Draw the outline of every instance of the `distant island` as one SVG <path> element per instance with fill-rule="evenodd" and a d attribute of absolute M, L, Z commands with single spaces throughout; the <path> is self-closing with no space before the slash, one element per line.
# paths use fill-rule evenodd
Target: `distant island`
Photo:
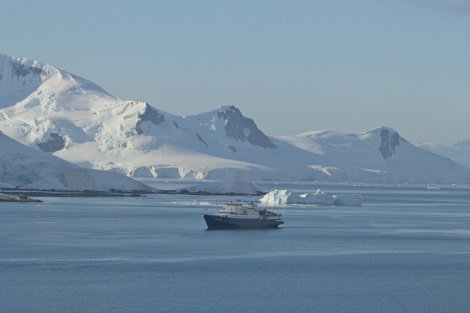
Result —
<path fill-rule="evenodd" d="M 13 195 L 6 194 L 4 193 L 0 193 L 0 202 L 42 202 L 41 200 L 35 199 L 30 198 L 26 196 L 17 194 Z"/>

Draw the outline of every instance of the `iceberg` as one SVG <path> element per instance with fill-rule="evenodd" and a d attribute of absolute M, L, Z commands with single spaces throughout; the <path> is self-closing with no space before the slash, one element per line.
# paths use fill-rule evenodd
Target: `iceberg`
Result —
<path fill-rule="evenodd" d="M 358 206 L 362 205 L 362 194 L 329 194 L 324 192 L 319 189 L 311 193 L 295 193 L 285 189 L 282 190 L 276 189 L 271 191 L 262 197 L 259 201 L 266 205 L 276 205 L 299 204 L 329 205 L 348 206 Z"/>

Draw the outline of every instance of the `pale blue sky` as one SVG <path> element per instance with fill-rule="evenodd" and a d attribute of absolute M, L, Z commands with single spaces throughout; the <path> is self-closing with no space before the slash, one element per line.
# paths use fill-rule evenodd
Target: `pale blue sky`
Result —
<path fill-rule="evenodd" d="M 178 115 L 191 115 L 216 109 L 222 105 L 235 105 L 247 116 L 254 119 L 260 129 L 270 136 L 288 135 L 314 130 L 357 132 L 383 126 L 393 127 L 406 139 L 414 143 L 429 142 L 448 144 L 470 137 L 470 1 L 452 0 L 293 0 L 209 1 L 205 0 L 141 1 L 88 1 L 31 1 L 18 0 L 3 3 L 0 12 L 1 45 L 0 53 L 42 61 L 93 81 L 120 98 L 147 101 L 159 109 Z"/>

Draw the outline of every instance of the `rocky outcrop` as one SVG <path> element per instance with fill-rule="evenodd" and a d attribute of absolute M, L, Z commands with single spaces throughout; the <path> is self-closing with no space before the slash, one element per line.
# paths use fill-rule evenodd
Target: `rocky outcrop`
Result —
<path fill-rule="evenodd" d="M 239 110 L 234 106 L 229 106 L 221 109 L 218 114 L 218 118 L 223 118 L 225 121 L 225 130 L 227 136 L 241 141 L 247 141 L 253 145 L 259 146 L 265 148 L 276 148 L 276 145 L 260 130 L 258 128 L 252 119 L 247 118 L 243 116 Z"/>
<path fill-rule="evenodd" d="M 37 146 L 42 150 L 46 152 L 52 153 L 60 150 L 64 148 L 65 146 L 65 140 L 59 134 L 55 133 L 51 133 L 50 135 L 50 139 L 47 141 L 42 143 L 38 143 Z"/>
<path fill-rule="evenodd" d="M 379 149 L 384 159 L 386 159 L 392 156 L 395 152 L 396 147 L 399 146 L 401 140 L 402 140 L 398 133 L 392 130 L 386 128 L 382 128 L 380 133 L 381 139 L 381 143 L 378 149 Z"/>
<path fill-rule="evenodd" d="M 140 127 L 141 123 L 147 121 L 151 122 L 154 125 L 161 125 L 164 121 L 165 123 L 165 119 L 164 115 L 159 112 L 154 108 L 152 107 L 147 103 L 146 102 L 146 107 L 144 113 L 138 115 L 138 121 L 136 127 L 138 134 L 143 134 L 143 130 Z"/>

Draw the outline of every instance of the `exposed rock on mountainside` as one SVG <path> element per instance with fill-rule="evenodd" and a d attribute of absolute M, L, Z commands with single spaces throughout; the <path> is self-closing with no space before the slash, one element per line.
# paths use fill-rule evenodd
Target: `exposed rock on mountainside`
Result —
<path fill-rule="evenodd" d="M 39 143 L 37 143 L 37 146 L 42 150 L 46 152 L 55 152 L 60 150 L 64 148 L 65 146 L 65 139 L 56 133 L 52 133 L 49 135 L 50 139 L 45 142 Z"/>
<path fill-rule="evenodd" d="M 165 123 L 165 119 L 164 115 L 157 111 L 157 110 L 146 103 L 144 112 L 142 114 L 138 113 L 138 121 L 136 127 L 138 134 L 143 134 L 143 132 L 141 128 L 140 127 L 141 123 L 147 121 L 153 124 L 154 125 L 161 125 L 164 121 Z"/>
<path fill-rule="evenodd" d="M 270 139 L 261 131 L 257 127 L 253 120 L 248 118 L 244 117 L 238 109 L 234 106 L 230 106 L 223 109 L 218 112 L 218 117 L 225 119 L 225 129 L 227 136 L 242 141 L 247 141 L 252 144 L 258 146 L 265 148 L 276 148 L 276 145 L 272 143 Z"/>
<path fill-rule="evenodd" d="M 399 135 L 398 133 L 392 130 L 386 128 L 382 128 L 381 133 L 381 144 L 379 148 L 384 159 L 386 159 L 392 156 L 395 152 L 395 148 L 399 145 L 401 140 L 403 140 Z"/>

